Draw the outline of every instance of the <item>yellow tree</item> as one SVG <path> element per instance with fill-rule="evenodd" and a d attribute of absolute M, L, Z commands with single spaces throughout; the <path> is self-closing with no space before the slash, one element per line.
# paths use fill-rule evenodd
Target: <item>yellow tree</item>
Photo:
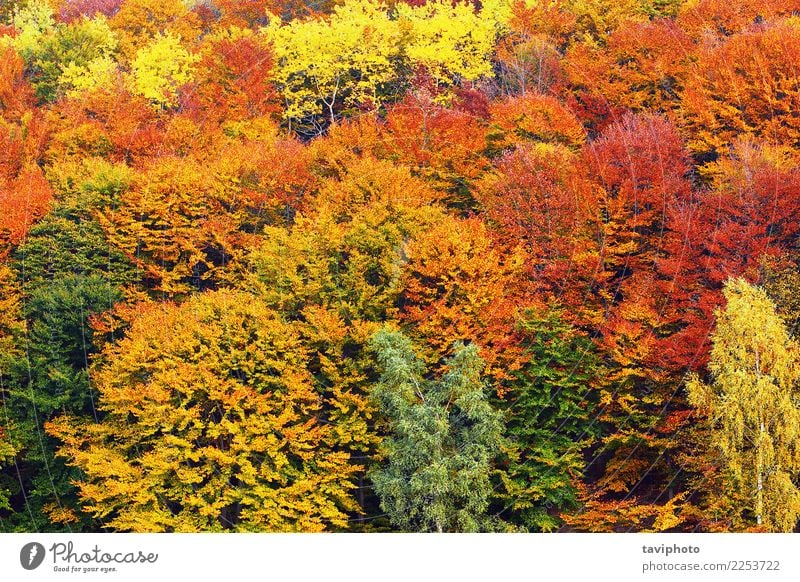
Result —
<path fill-rule="evenodd" d="M 13 21 L 16 31 L 14 36 L 0 36 L 0 47 L 12 46 L 25 58 L 28 76 L 35 86 L 37 97 L 43 100 L 53 101 L 64 93 L 73 94 L 78 91 L 106 86 L 110 83 L 116 70 L 115 54 L 118 43 L 105 17 L 101 14 L 92 19 L 84 18 L 71 24 L 55 23 L 52 8 L 45 2 L 38 0 L 15 12 Z"/>
<path fill-rule="evenodd" d="M 86 474 L 77 485 L 86 510 L 115 530 L 142 532 L 165 531 L 316 531 L 347 526 L 346 514 L 354 505 L 350 495 L 352 468 L 347 454 L 330 449 L 331 428 L 317 419 L 322 403 L 307 368 L 308 356 L 293 326 L 255 297 L 246 293 L 221 291 L 198 295 L 180 306 L 169 304 L 155 305 L 141 312 L 122 341 L 107 348 L 93 378 L 100 395 L 101 422 L 89 424 L 61 416 L 45 428 L 64 443 L 59 452 Z"/>
<path fill-rule="evenodd" d="M 492 76 L 492 57 L 496 37 L 506 16 L 500 2 L 490 2 L 477 12 L 471 3 L 433 0 L 420 7 L 400 3 L 391 11 L 379 0 L 348 0 L 335 8 L 330 17 L 295 20 L 283 25 L 275 17 L 265 32 L 273 44 L 276 60 L 275 82 L 285 99 L 284 118 L 293 122 L 310 124 L 317 134 L 321 130 L 323 114 L 331 124 L 345 111 L 361 108 L 375 110 L 401 93 L 405 87 L 409 73 L 424 69 L 439 88 L 445 90 L 462 82 Z"/>
<path fill-rule="evenodd" d="M 730 517 L 733 527 L 746 527 L 754 522 L 756 526 L 771 531 L 791 532 L 796 526 L 800 515 L 800 490 L 797 483 L 800 470 L 800 408 L 798 404 L 800 371 L 800 347 L 789 335 L 784 324 L 764 290 L 750 285 L 743 278 L 728 281 L 724 290 L 727 307 L 718 313 L 709 366 L 713 381 L 709 386 L 693 376 L 687 386 L 690 402 L 699 409 L 707 413 L 711 437 L 710 448 L 722 456 L 725 496 L 740 503 L 727 505 L 736 513 Z"/>
<path fill-rule="evenodd" d="M 327 170 L 338 174 L 325 180 L 304 214 L 298 213 L 290 228 L 270 226 L 263 230 L 263 243 L 249 253 L 248 260 L 252 266 L 251 286 L 266 303 L 293 322 L 310 354 L 309 369 L 314 375 L 324 401 L 323 414 L 332 430 L 331 438 L 338 450 L 351 451 L 356 458 L 366 459 L 375 454 L 378 437 L 374 424 L 375 408 L 368 398 L 368 388 L 378 378 L 368 344 L 370 338 L 384 322 L 396 320 L 403 282 L 402 275 L 407 259 L 406 248 L 410 241 L 448 216 L 436 202 L 437 194 L 405 167 L 366 156 L 350 160 L 345 168 L 332 161 Z M 359 502 L 367 520 L 380 511 L 370 489 L 362 486 L 358 488 Z M 362 470 L 355 476 L 362 485 L 366 472 Z"/>
<path fill-rule="evenodd" d="M 300 120 L 325 113 L 331 123 L 335 121 L 337 112 L 341 107 L 355 107 L 369 102 L 376 107 L 381 103 L 381 87 L 394 79 L 396 75 L 395 59 L 399 56 L 400 32 L 396 21 L 390 19 L 385 7 L 374 0 L 362 1 L 349 1 L 337 7 L 328 20 L 317 18 L 304 21 L 296 20 L 282 26 L 275 24 L 265 30 L 273 43 L 277 64 L 275 80 L 285 99 L 284 117 L 289 120 Z"/>
<path fill-rule="evenodd" d="M 193 79 L 193 65 L 200 57 L 191 54 L 183 47 L 179 38 L 168 33 L 164 35 L 159 35 L 149 44 L 137 52 L 132 64 L 132 87 L 134 92 L 148 99 L 153 103 L 163 107 L 175 106 L 177 99 L 177 89 Z"/>
<path fill-rule="evenodd" d="M 413 66 L 423 66 L 438 85 L 448 87 L 459 81 L 470 81 L 492 76 L 492 64 L 490 59 L 494 51 L 494 43 L 500 24 L 496 19 L 503 16 L 496 10 L 500 7 L 491 5 L 477 12 L 471 3 L 446 0 L 430 0 L 417 8 L 404 3 L 397 4 L 397 13 L 407 44 L 405 52 Z"/>
<path fill-rule="evenodd" d="M 121 192 L 119 208 L 99 211 L 97 217 L 111 244 L 125 254 L 142 272 L 144 287 L 171 299 L 194 290 L 214 287 L 220 280 L 223 272 L 234 262 L 242 239 L 236 230 L 235 216 L 224 203 L 224 194 L 217 178 L 208 174 L 209 168 L 188 158 L 164 157 L 155 159 L 136 179 L 131 189 Z"/>
<path fill-rule="evenodd" d="M 373 411 L 366 401 L 366 385 L 372 367 L 366 345 L 381 323 L 395 318 L 403 282 L 401 277 L 407 258 L 405 251 L 409 241 L 446 217 L 443 210 L 435 204 L 436 194 L 406 168 L 367 157 L 353 162 L 341 178 L 327 180 L 308 215 L 298 214 L 291 228 L 266 227 L 263 232 L 263 243 L 248 254 L 248 261 L 252 266 L 251 286 L 266 303 L 294 322 L 305 343 L 312 351 L 311 369 L 325 388 L 324 394 L 337 441 L 343 447 L 362 452 L 374 445 L 375 437 L 367 425 Z"/>

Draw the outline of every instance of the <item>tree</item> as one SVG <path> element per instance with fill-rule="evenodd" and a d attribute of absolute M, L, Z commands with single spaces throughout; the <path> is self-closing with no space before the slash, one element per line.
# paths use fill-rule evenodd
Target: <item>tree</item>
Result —
<path fill-rule="evenodd" d="M 507 433 L 512 450 L 507 468 L 501 477 L 504 490 L 500 497 L 504 507 L 503 517 L 531 531 L 550 531 L 560 526 L 559 514 L 571 512 L 579 507 L 578 496 L 580 481 L 585 469 L 584 450 L 593 445 L 601 430 L 595 411 L 598 399 L 600 364 L 593 342 L 564 320 L 559 309 L 545 310 L 530 309 L 518 324 L 530 358 L 508 387 L 509 394 L 503 404 L 507 412 Z"/>
<path fill-rule="evenodd" d="M 52 190 L 47 182 L 38 166 L 34 165 L 24 169 L 12 180 L 4 180 L 0 174 L 0 257 L 6 254 L 11 247 L 20 243 L 24 238 L 29 229 L 41 216 L 45 214 L 52 200 Z"/>
<path fill-rule="evenodd" d="M 51 102 L 69 91 L 95 87 L 108 84 L 116 67 L 113 57 L 117 47 L 117 41 L 103 14 L 91 19 L 83 19 L 70 24 L 54 23 L 52 11 L 46 3 L 33 3 L 17 15 L 14 22 L 20 32 L 13 42 L 24 59 L 38 98 L 43 101 Z"/>
<path fill-rule="evenodd" d="M 604 101 L 616 108 L 625 108 L 635 111 L 669 112 L 680 107 L 680 93 L 696 48 L 684 31 L 672 19 L 643 22 L 632 22 L 612 32 L 604 46 L 597 46 L 590 43 L 577 44 L 569 49 L 565 59 L 564 68 L 569 80 L 569 91 L 574 94 L 579 103 L 587 103 L 594 99 Z"/>
<path fill-rule="evenodd" d="M 219 291 L 196 296 L 180 306 L 165 303 L 142 311 L 124 339 L 106 349 L 94 374 L 102 417 L 98 424 L 61 416 L 45 428 L 64 443 L 59 452 L 86 475 L 77 484 L 85 510 L 118 531 L 317 531 L 348 526 L 345 512 L 353 509 L 348 454 L 330 449 L 330 427 L 317 419 L 321 402 L 307 368 L 308 356 L 295 330 L 255 296 L 240 292 Z"/>
<path fill-rule="evenodd" d="M 133 264 L 142 270 L 141 279 L 147 289 L 168 298 L 184 295 L 194 289 L 213 288 L 219 284 L 226 268 L 235 262 L 237 248 L 242 240 L 236 231 L 238 225 L 231 207 L 226 205 L 225 192 L 214 175 L 209 175 L 207 167 L 190 158 L 169 157 L 165 156 L 152 161 L 143 173 L 138 175 L 133 187 L 120 193 L 119 206 L 103 209 L 97 217 L 109 242 Z"/>
<path fill-rule="evenodd" d="M 8 2 L 4 2 L 0 7 L 0 26 L 13 19 L 14 13 L 27 4 L 27 0 L 9 0 Z"/>
<path fill-rule="evenodd" d="M 20 347 L 15 340 L 24 326 L 20 311 L 20 292 L 12 271 L 4 264 L 0 263 L 0 416 L 0 477 L 0 530 L 9 531 L 13 528 L 6 524 L 16 517 L 12 497 L 19 492 L 19 483 L 4 468 L 15 464 L 17 452 L 11 434 L 16 428 L 8 409 L 9 389 L 13 387 L 13 377 L 12 368 L 15 361 L 20 355 Z"/>
<path fill-rule="evenodd" d="M 53 9 L 45 2 L 41 0 L 33 0 L 24 2 L 16 2 L 10 24 L 14 27 L 15 35 L 4 35 L 0 40 L 3 44 L 14 46 L 19 52 L 24 53 L 35 48 L 45 35 L 53 29 L 55 23 Z"/>
<path fill-rule="evenodd" d="M 0 129 L 0 258 L 4 258 L 14 246 L 23 241 L 30 227 L 48 211 L 52 201 L 53 191 L 41 169 L 42 155 L 48 140 L 48 128 L 41 115 L 35 108 L 32 88 L 25 78 L 22 60 L 13 49 L 0 47 Z"/>
<path fill-rule="evenodd" d="M 99 13 L 107 17 L 113 16 L 120 8 L 125 0 L 62 0 L 58 12 L 60 20 L 70 23 L 83 17 L 92 18 Z"/>
<path fill-rule="evenodd" d="M 494 146 L 498 149 L 505 149 L 515 144 L 530 141 L 562 144 L 575 150 L 579 149 L 585 141 L 585 130 L 572 113 L 554 97 L 533 93 L 525 95 L 494 102 L 491 106 L 491 124 L 497 131 L 488 138 L 498 143 Z"/>
<path fill-rule="evenodd" d="M 769 296 L 775 303 L 778 313 L 785 321 L 790 335 L 796 337 L 800 327 L 800 270 L 795 262 L 766 257 L 762 262 L 760 281 Z"/>
<path fill-rule="evenodd" d="M 33 108 L 34 102 L 33 89 L 25 76 L 25 64 L 22 58 L 12 46 L 0 47 L 0 111 L 5 119 L 18 121 L 23 114 Z"/>
<path fill-rule="evenodd" d="M 625 0 L 618 2 L 611 0 L 567 0 L 566 3 L 578 22 L 577 30 L 583 34 L 584 38 L 599 41 L 605 40 L 609 34 L 618 29 L 651 18 L 657 18 L 661 16 L 674 16 L 682 0 Z"/>
<path fill-rule="evenodd" d="M 549 297 L 569 306 L 576 320 L 596 322 L 602 316 L 595 302 L 590 300 L 593 288 L 602 282 L 600 242 L 597 237 L 599 208 L 596 192 L 581 165 L 577 154 L 559 144 L 523 142 L 496 160 L 495 169 L 478 183 L 474 194 L 488 223 L 501 241 L 508 246 L 519 245 L 526 249 L 527 259 L 522 267 L 527 275 L 525 285 L 531 294 L 536 294 L 543 300 Z M 548 132 L 545 126 L 540 132 Z"/>
<path fill-rule="evenodd" d="M 113 17 L 109 19 L 109 24 L 118 37 L 121 57 L 125 64 L 132 62 L 139 50 L 160 37 L 175 37 L 190 46 L 200 37 L 200 23 L 198 15 L 188 9 L 188 3 L 183 0 L 125 0 Z"/>
<path fill-rule="evenodd" d="M 214 0 L 213 5 L 214 10 L 222 24 L 230 27 L 231 25 L 244 28 L 249 27 L 264 26 L 269 23 L 269 17 L 268 12 L 288 3 L 281 0 Z M 310 3 L 301 3 L 311 9 Z"/>
<path fill-rule="evenodd" d="M 727 154 L 735 138 L 742 136 L 761 138 L 772 143 L 794 147 L 800 146 L 800 120 L 795 114 L 800 98 L 798 75 L 794 65 L 800 58 L 800 24 L 790 18 L 760 25 L 717 43 L 710 43 L 699 53 L 697 71 L 687 78 L 682 96 L 683 128 L 691 134 L 687 145 L 704 162 L 714 160 L 717 156 Z"/>
<path fill-rule="evenodd" d="M 156 151 L 162 151 L 166 144 L 165 112 L 156 108 L 145 98 L 130 91 L 121 78 L 117 78 L 111 85 L 98 90 L 82 92 L 59 101 L 49 110 L 47 118 L 52 132 L 46 154 L 53 167 L 59 168 L 67 162 L 80 161 L 80 157 L 95 158 L 105 158 L 107 162 L 132 164 L 149 160 Z"/>
<path fill-rule="evenodd" d="M 0 424 L 0 471 L 7 465 L 12 464 L 15 452 L 13 445 L 8 439 L 7 428 Z M 10 491 L 4 475 L 0 473 L 0 512 L 4 512 L 12 509 L 10 502 Z M 4 527 L 2 528 L 5 532 L 8 529 Z"/>
<path fill-rule="evenodd" d="M 708 335 L 714 309 L 722 303 L 721 289 L 728 278 L 743 276 L 751 280 L 758 278 L 764 261 L 790 261 L 796 238 L 800 232 L 796 217 L 800 209 L 800 175 L 792 148 L 770 146 L 762 142 L 740 139 L 729 144 L 727 155 L 705 166 L 711 182 L 709 189 L 698 192 L 690 203 L 676 206 L 667 215 L 662 257 L 656 261 L 656 268 L 668 291 L 664 323 L 674 327 L 672 333 L 655 343 L 661 364 L 680 372 L 691 366 L 696 371 L 707 362 L 709 346 Z"/>
<path fill-rule="evenodd" d="M 394 525 L 406 531 L 454 531 L 469 532 L 490 530 L 498 526 L 486 515 L 492 490 L 490 476 L 493 462 L 504 442 L 502 415 L 490 405 L 481 376 L 483 365 L 474 344 L 457 346 L 448 364 L 449 371 L 437 380 L 425 380 L 423 365 L 413 352 L 410 341 L 402 334 L 384 329 L 373 337 L 372 342 L 382 373 L 380 381 L 373 387 L 372 395 L 387 424 L 388 434 L 382 445 L 383 462 L 369 473 L 383 508 Z"/>
<path fill-rule="evenodd" d="M 656 337 L 669 334 L 677 316 L 670 301 L 674 285 L 669 277 L 659 278 L 661 262 L 670 243 L 669 233 L 673 218 L 694 201 L 694 194 L 689 177 L 691 167 L 688 154 L 674 125 L 663 116 L 648 114 L 626 116 L 610 126 L 584 150 L 585 161 L 599 190 L 599 212 L 598 239 L 601 248 L 602 272 L 597 275 L 598 310 L 604 313 L 603 340 L 610 355 L 619 365 L 617 379 L 628 383 L 649 376 L 654 369 L 664 366 L 662 361 L 648 368 L 649 359 L 665 357 L 655 349 Z"/>
<path fill-rule="evenodd" d="M 456 107 L 446 107 L 436 102 L 433 94 L 423 89 L 407 96 L 387 112 L 385 125 L 381 127 L 381 145 L 386 157 L 404 162 L 413 168 L 416 174 L 423 177 L 435 188 L 447 194 L 448 205 L 467 212 L 473 209 L 474 203 L 470 189 L 470 184 L 490 168 L 490 163 L 484 154 L 487 147 L 487 130 L 483 121 L 473 113 Z"/>
<path fill-rule="evenodd" d="M 128 168 L 90 160 L 75 168 L 60 168 L 64 174 L 55 173 L 60 200 L 49 214 L 31 228 L 22 244 L 13 252 L 11 265 L 16 274 L 24 299 L 21 310 L 28 325 L 15 335 L 15 344 L 21 351 L 13 361 L 6 410 L 15 423 L 8 431 L 18 452 L 16 479 L 23 490 L 27 511 L 18 513 L 8 521 L 24 529 L 76 531 L 89 526 L 89 519 L 79 511 L 75 488 L 71 483 L 80 473 L 74 468 L 65 466 L 62 460 L 55 458 L 56 441 L 40 432 L 42 423 L 65 411 L 88 420 L 96 417 L 95 392 L 89 382 L 88 363 L 104 336 L 93 331 L 90 321 L 93 317 L 113 307 L 122 297 L 122 287 L 135 279 L 134 270 L 122 255 L 112 249 L 92 215 L 99 208 L 114 204 L 120 191 L 127 188 Z"/>
<path fill-rule="evenodd" d="M 133 91 L 149 100 L 155 105 L 166 108 L 177 105 L 177 93 L 178 89 L 192 80 L 194 65 L 199 57 L 188 52 L 183 46 L 179 38 L 168 33 L 164 35 L 159 35 L 149 44 L 138 50 L 131 66 Z"/>
<path fill-rule="evenodd" d="M 23 243 L 13 252 L 11 262 L 22 297 L 20 312 L 27 324 L 15 332 L 13 342 L 16 349 L 6 372 L 6 416 L 14 421 L 6 432 L 17 453 L 14 480 L 21 491 L 14 496 L 17 512 L 8 518 L 9 527 L 44 531 L 79 530 L 90 527 L 91 518 L 80 512 L 73 482 L 81 473 L 55 456 L 57 441 L 41 431 L 41 425 L 56 415 L 68 412 L 89 422 L 98 418 L 95 403 L 97 395 L 89 380 L 88 363 L 106 337 L 92 328 L 93 318 L 117 305 L 122 298 L 122 289 L 135 281 L 134 269 L 123 256 L 109 245 L 93 215 L 97 209 L 115 204 L 119 193 L 128 187 L 130 169 L 96 160 L 87 160 L 75 167 L 64 166 L 54 173 L 60 199 L 49 214 L 30 229 Z"/>
<path fill-rule="evenodd" d="M 286 101 L 283 118 L 299 123 L 307 122 L 317 116 L 324 116 L 332 124 L 343 107 L 350 109 L 363 105 L 376 108 L 381 105 L 386 86 L 397 77 L 395 60 L 399 57 L 401 37 L 397 22 L 390 19 L 384 6 L 373 0 L 351 0 L 335 8 L 329 20 L 314 18 L 307 20 L 297 20 L 281 26 L 277 19 L 268 32 L 273 43 L 277 64 L 275 81 Z"/>
<path fill-rule="evenodd" d="M 22 311 L 28 322 L 26 333 L 19 333 L 14 340 L 21 351 L 14 360 L 11 369 L 12 384 L 7 388 L 6 413 L 14 422 L 8 434 L 18 454 L 16 465 L 18 482 L 22 488 L 27 512 L 14 516 L 25 521 L 15 524 L 26 529 L 73 531 L 89 524 L 90 519 L 80 514 L 73 482 L 81 473 L 55 457 L 57 442 L 42 431 L 42 424 L 60 414 L 68 413 L 89 421 L 97 418 L 96 393 L 90 384 L 87 369 L 89 359 L 97 349 L 89 322 L 91 316 L 111 308 L 120 298 L 117 290 L 99 276 L 67 275 L 48 285 L 41 285 L 27 295 Z M 35 516 L 33 523 L 27 520 L 29 514 Z"/>
<path fill-rule="evenodd" d="M 487 2 L 485 7 L 477 10 L 471 2 L 431 0 L 419 6 L 399 3 L 396 8 L 401 28 L 406 36 L 405 54 L 408 58 L 412 68 L 421 67 L 431 76 L 437 88 L 446 88 L 465 82 L 491 77 L 493 73 L 490 58 L 494 51 L 494 44 L 499 26 L 497 15 L 492 9 L 498 7 L 496 3 Z"/>
<path fill-rule="evenodd" d="M 705 384 L 695 375 L 686 383 L 690 402 L 707 416 L 711 431 L 711 440 L 708 444 L 710 454 L 719 456 L 719 466 L 725 477 L 723 494 L 736 500 L 729 518 L 734 528 L 753 526 L 770 531 L 792 532 L 800 519 L 800 489 L 797 484 L 800 471 L 800 407 L 798 403 L 798 381 L 800 377 L 800 347 L 789 335 L 772 302 L 763 290 L 738 277 L 727 282 L 724 291 L 727 304 L 724 310 L 718 310 L 709 366 L 712 384 Z"/>
<path fill-rule="evenodd" d="M 206 117 L 218 122 L 239 120 L 278 113 L 280 109 L 277 92 L 273 85 L 274 59 L 270 48 L 263 38 L 247 30 L 240 33 L 221 34 L 205 39 L 200 49 L 200 58 L 195 66 L 193 87 L 185 93 L 183 106 L 195 107 Z"/>
<path fill-rule="evenodd" d="M 526 361 L 513 326 L 524 294 L 520 291 L 525 254 L 519 247 L 507 249 L 495 242 L 483 223 L 476 218 L 461 220 L 448 217 L 417 236 L 408 246 L 406 253 L 408 261 L 403 274 L 400 321 L 413 328 L 413 337 L 424 342 L 423 357 L 429 364 L 438 364 L 456 341 L 478 341 L 487 367 L 487 374 L 497 381 L 495 387 L 498 393 L 505 391 L 501 383 Z"/>
<path fill-rule="evenodd" d="M 60 284 L 68 277 L 103 279 L 116 290 L 136 282 L 135 269 L 125 256 L 110 245 L 96 219 L 96 212 L 118 205 L 121 192 L 128 190 L 133 176 L 130 168 L 90 158 L 83 160 L 75 166 L 59 168 L 50 167 L 51 179 L 59 194 L 59 199 L 50 212 L 29 230 L 24 242 L 13 252 L 13 265 L 25 294 L 30 295 L 50 286 Z"/>
<path fill-rule="evenodd" d="M 729 2 L 725 0 L 697 0 L 690 2 L 684 2 L 679 11 L 676 20 L 680 27 L 688 33 L 695 39 L 701 39 L 705 36 L 712 35 L 720 40 L 745 31 L 760 20 L 770 22 L 777 20 L 784 16 L 790 16 L 800 8 L 799 0 L 739 0 L 735 2 Z"/>
<path fill-rule="evenodd" d="M 518 0 L 510 3 L 510 12 L 505 21 L 506 27 L 498 39 L 497 48 L 498 81 L 501 88 L 508 94 L 525 94 L 530 90 L 539 93 L 547 93 L 560 87 L 564 81 L 560 63 L 562 50 L 575 30 L 576 17 L 567 11 L 564 3 L 558 0 L 541 1 L 530 3 Z"/>
<path fill-rule="evenodd" d="M 292 223 L 297 214 L 305 211 L 318 191 L 320 179 L 314 170 L 312 152 L 294 137 L 280 134 L 276 125 L 261 118 L 254 120 L 250 126 L 245 122 L 240 125 L 241 131 L 210 146 L 198 148 L 197 154 L 209 171 L 214 173 L 225 202 L 225 210 L 234 218 L 240 229 L 248 233 L 260 234 L 264 226 L 288 225 Z M 228 113 L 228 120 L 236 114 Z"/>
<path fill-rule="evenodd" d="M 470 2 L 432 1 L 420 6 L 398 3 L 391 12 L 377 0 L 349 0 L 334 7 L 329 19 L 312 18 L 281 24 L 278 18 L 273 19 L 267 33 L 273 44 L 277 63 L 275 81 L 286 101 L 284 116 L 295 128 L 316 135 L 345 112 L 360 109 L 376 110 L 400 96 L 415 72 L 424 71 L 435 87 L 437 95 L 447 101 L 452 95 L 448 90 L 461 84 L 492 76 L 491 56 L 499 25 L 497 10 L 489 2 L 484 10 L 476 10 Z"/>
<path fill-rule="evenodd" d="M 672 336 L 684 329 L 685 308 L 672 298 L 683 289 L 661 269 L 665 256 L 673 250 L 669 227 L 680 227 L 677 217 L 695 201 L 689 178 L 690 161 L 674 125 L 660 115 L 627 115 L 609 127 L 583 151 L 598 196 L 597 233 L 601 263 L 586 301 L 591 303 L 595 318 L 588 321 L 596 332 L 599 351 L 607 369 L 599 395 L 598 420 L 603 428 L 602 446 L 592 451 L 592 465 L 599 474 L 580 495 L 583 506 L 578 514 L 563 516 L 574 527 L 596 531 L 627 529 L 663 530 L 677 527 L 681 522 L 679 497 L 682 485 L 675 459 L 682 445 L 678 431 L 685 419 L 686 404 L 675 396 L 675 378 L 693 363 L 689 356 L 677 364 L 665 346 Z M 696 348 L 676 341 L 669 344 L 688 351 Z"/>

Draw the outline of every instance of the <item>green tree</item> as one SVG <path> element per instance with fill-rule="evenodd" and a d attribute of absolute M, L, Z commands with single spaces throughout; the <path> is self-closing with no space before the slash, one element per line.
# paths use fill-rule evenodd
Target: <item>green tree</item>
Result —
<path fill-rule="evenodd" d="M 7 434 L 7 429 L 0 425 L 0 512 L 13 509 L 9 503 L 11 494 L 3 470 L 6 465 L 12 465 L 15 451 L 13 446 L 9 440 Z"/>
<path fill-rule="evenodd" d="M 14 421 L 8 432 L 12 445 L 18 452 L 18 475 L 29 512 L 20 512 L 10 520 L 15 526 L 27 530 L 76 529 L 90 521 L 79 516 L 76 492 L 72 482 L 80 476 L 80 472 L 55 457 L 57 442 L 44 433 L 41 425 L 58 414 L 69 413 L 89 420 L 97 418 L 96 394 L 89 382 L 88 369 L 89 358 L 96 350 L 88 320 L 91 315 L 104 311 L 120 299 L 119 292 L 100 276 L 67 275 L 49 285 L 40 286 L 26 298 L 22 310 L 28 320 L 27 333 L 16 336 L 17 345 L 23 348 L 12 366 L 12 381 L 6 391 L 6 412 Z"/>
<path fill-rule="evenodd" d="M 724 290 L 727 307 L 717 311 L 717 326 L 712 338 L 713 343 L 709 368 L 713 381 L 709 386 L 693 375 L 687 385 L 690 403 L 707 414 L 711 430 L 710 448 L 721 456 L 724 476 L 724 495 L 740 502 L 729 506 L 736 512 L 730 518 L 734 527 L 756 526 L 771 531 L 790 532 L 796 527 L 800 513 L 800 490 L 797 483 L 800 470 L 800 408 L 798 386 L 800 375 L 799 346 L 789 335 L 772 302 L 763 289 L 750 285 L 743 279 L 728 280 Z"/>
<path fill-rule="evenodd" d="M 100 226 L 92 217 L 94 209 L 114 204 L 119 193 L 127 187 L 128 172 L 125 168 L 95 161 L 74 167 L 67 177 L 50 176 L 57 182 L 61 200 L 52 212 L 32 227 L 25 241 L 14 253 L 10 264 L 20 300 L 16 304 L 20 323 L 5 333 L 9 347 L 3 355 L 2 371 L 6 418 L 11 420 L 5 431 L 8 442 L 16 452 L 15 474 L 8 480 L 12 493 L 12 511 L 4 519 L 3 528 L 29 531 L 78 530 L 89 526 L 91 519 L 79 511 L 77 492 L 72 483 L 81 473 L 55 456 L 57 441 L 42 430 L 42 424 L 65 412 L 93 423 L 97 419 L 96 392 L 89 381 L 88 364 L 98 349 L 99 337 L 90 324 L 91 317 L 112 308 L 123 298 L 123 287 L 135 281 L 135 269 L 124 256 L 109 245 Z"/>
<path fill-rule="evenodd" d="M 472 532 L 496 529 L 500 525 L 487 514 L 492 491 L 491 478 L 493 462 L 504 443 L 502 415 L 490 405 L 481 375 L 484 366 L 475 344 L 457 346 L 448 364 L 449 369 L 440 379 L 426 380 L 424 366 L 414 353 L 410 340 L 400 333 L 383 329 L 371 341 L 383 374 L 371 393 L 385 419 L 389 432 L 382 445 L 383 462 L 369 473 L 383 508 L 394 525 L 408 531 L 449 531 Z"/>
<path fill-rule="evenodd" d="M 509 520 L 533 531 L 551 531 L 560 525 L 558 514 L 578 507 L 577 484 L 586 467 L 582 453 L 600 432 L 593 412 L 597 398 L 593 387 L 599 376 L 599 364 L 592 342 L 564 320 L 558 310 L 543 312 L 529 310 L 519 325 L 530 359 L 510 385 L 506 400 L 507 416 L 507 433 L 512 446 L 507 472 L 501 474 L 504 491 L 502 500 L 510 512 Z"/>
<path fill-rule="evenodd" d="M 115 65 L 113 59 L 117 46 L 117 42 L 103 15 L 90 19 L 82 19 L 71 24 L 54 23 L 52 10 L 46 3 L 37 1 L 17 12 L 14 18 L 14 25 L 20 33 L 11 42 L 24 58 L 38 98 L 43 101 L 53 101 L 65 92 L 96 87 L 109 82 Z"/>

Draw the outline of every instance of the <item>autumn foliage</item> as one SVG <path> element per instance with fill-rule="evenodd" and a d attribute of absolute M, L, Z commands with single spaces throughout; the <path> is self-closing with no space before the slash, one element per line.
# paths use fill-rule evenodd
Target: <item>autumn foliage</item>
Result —
<path fill-rule="evenodd" d="M 293 0 L 25 0 L 0 8 L 0 531 L 792 531 L 798 528 L 797 377 L 800 266 L 800 4 L 794 0 L 545 0 L 297 2 Z M 765 436 L 752 412 L 780 414 Z M 764 356 L 779 374 L 765 378 Z"/>

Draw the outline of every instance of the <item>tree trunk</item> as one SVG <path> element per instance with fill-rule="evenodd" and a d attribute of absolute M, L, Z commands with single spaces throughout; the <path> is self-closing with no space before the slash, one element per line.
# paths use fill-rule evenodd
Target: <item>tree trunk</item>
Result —
<path fill-rule="evenodd" d="M 759 526 L 762 524 L 763 508 L 763 460 L 762 455 L 763 445 L 763 441 L 765 429 L 763 421 L 760 424 L 759 436 L 757 442 L 757 488 L 756 511 L 756 519 Z"/>

